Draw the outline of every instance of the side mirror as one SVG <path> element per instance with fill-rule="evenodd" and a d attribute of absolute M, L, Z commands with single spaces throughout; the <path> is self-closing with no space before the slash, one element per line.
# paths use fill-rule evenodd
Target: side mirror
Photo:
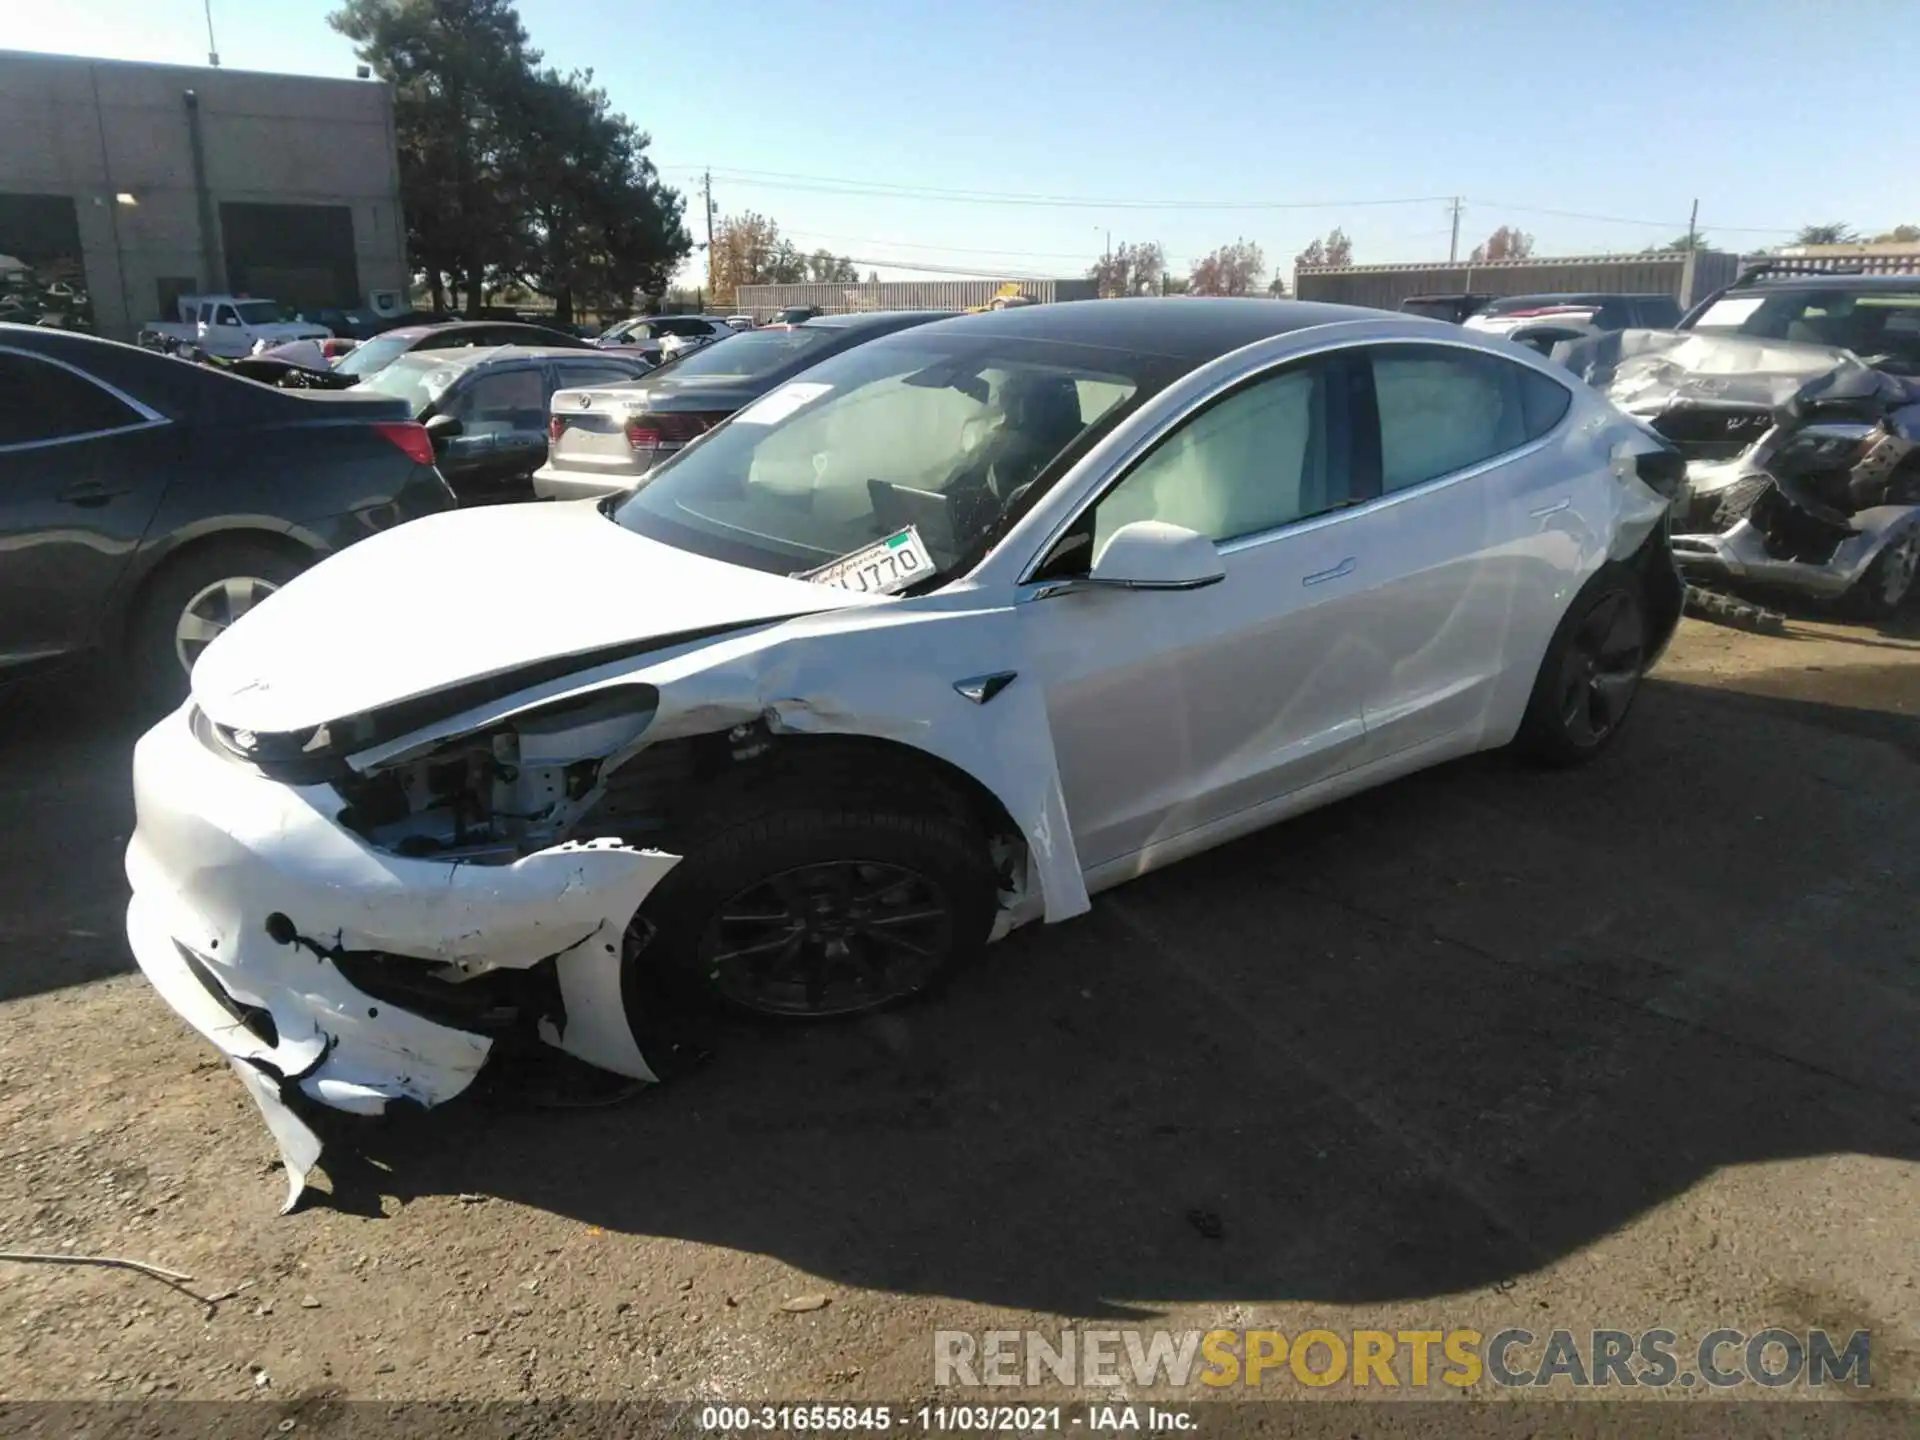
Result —
<path fill-rule="evenodd" d="M 450 441 L 460 436 L 463 432 L 463 426 L 460 418 L 447 414 L 439 414 L 426 421 L 424 428 L 431 443 L 436 451 L 442 450 Z"/>
<path fill-rule="evenodd" d="M 1200 588 L 1223 580 L 1224 568 L 1212 542 L 1188 528 L 1161 521 L 1135 521 L 1117 530 L 1094 560 L 1089 577 L 1096 585 L 1138 589 L 1179 590 Z"/>
<path fill-rule="evenodd" d="M 1095 558 L 1088 576 L 1041 585 L 1029 597 L 1036 600 L 1091 589 L 1164 590 L 1194 590 L 1223 581 L 1225 571 L 1213 542 L 1193 530 L 1163 521 L 1136 521 L 1123 526 L 1113 534 Z"/>

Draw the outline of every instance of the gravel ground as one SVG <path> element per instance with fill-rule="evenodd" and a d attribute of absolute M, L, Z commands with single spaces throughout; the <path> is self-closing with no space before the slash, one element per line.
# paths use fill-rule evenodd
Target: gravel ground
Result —
<path fill-rule="evenodd" d="M 608 1109 L 541 1109 L 502 1084 L 434 1113 L 354 1126 L 327 1159 L 333 1194 L 284 1219 L 274 1146 L 230 1072 L 134 976 L 120 935 L 128 728 L 88 694 L 10 696 L 0 732 L 0 1249 L 128 1255 L 184 1271 L 213 1306 L 126 1271 L 0 1265 L 0 1399 L 697 1397 L 903 1400 L 931 1395 L 934 1329 L 1045 1328 L 1080 1319 L 1126 1327 L 1427 1328 L 1871 1328 L 1875 1393 L 1920 1397 L 1920 1067 L 1915 1062 L 1920 1000 L 1920 638 L 1802 621 L 1764 636 L 1688 621 L 1613 755 L 1580 773 L 1541 774 L 1492 755 L 1395 784 L 1108 893 L 1084 919 L 1015 936 L 936 1002 L 845 1028 L 725 1035 L 711 1066 Z"/>

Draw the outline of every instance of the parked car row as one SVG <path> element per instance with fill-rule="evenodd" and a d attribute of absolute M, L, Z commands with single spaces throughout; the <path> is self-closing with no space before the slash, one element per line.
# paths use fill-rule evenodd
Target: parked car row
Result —
<path fill-rule="evenodd" d="M 1791 286 L 1777 277 L 1735 287 L 1659 333 L 1637 297 L 1531 297 L 1474 325 L 1290 301 L 1173 299 L 822 318 L 718 335 L 662 366 L 619 345 L 449 343 L 433 330 L 405 337 L 340 391 L 285 389 L 106 341 L 0 326 L 0 661 L 16 670 L 91 648 L 122 655 L 155 699 L 191 694 L 138 745 L 128 936 L 154 987 L 229 1060 L 271 1124 L 295 1198 L 320 1151 L 313 1106 L 367 1113 L 461 1094 L 499 1043 L 538 1039 L 604 1070 L 648 1080 L 672 1073 L 689 1005 L 805 1019 L 860 1013 L 924 992 L 1015 926 L 1080 914 L 1098 891 L 1280 819 L 1452 757 L 1508 745 L 1555 765 L 1588 761 L 1612 745 L 1679 618 L 1683 587 L 1669 530 L 1698 511 L 1703 461 L 1756 455 L 1767 484 L 1741 524 L 1803 566 L 1845 559 L 1885 597 L 1907 529 L 1883 526 L 1920 440 L 1913 393 L 1892 387 L 1920 301 L 1902 291 Z M 1769 448 L 1751 449 L 1753 396 L 1717 410 L 1673 373 L 1755 376 L 1794 346 L 1796 383 L 1755 387 Z M 1552 358 L 1514 336 L 1533 324 L 1573 330 Z"/>

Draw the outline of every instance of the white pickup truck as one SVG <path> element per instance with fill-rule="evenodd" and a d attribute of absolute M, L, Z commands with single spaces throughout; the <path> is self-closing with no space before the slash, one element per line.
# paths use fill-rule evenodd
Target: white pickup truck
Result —
<path fill-rule="evenodd" d="M 150 348 L 169 349 L 192 346 L 211 356 L 234 360 L 250 355 L 259 341 L 271 347 L 299 339 L 331 339 L 331 330 L 312 323 L 282 321 L 283 308 L 275 301 L 223 295 L 180 296 L 177 321 L 154 321 L 142 327 L 138 339 Z"/>

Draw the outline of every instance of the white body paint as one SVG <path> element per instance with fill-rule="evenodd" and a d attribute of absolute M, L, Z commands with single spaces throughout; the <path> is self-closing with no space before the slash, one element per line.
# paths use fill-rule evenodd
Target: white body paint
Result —
<path fill-rule="evenodd" d="M 916 598 L 870 596 L 731 566 L 638 537 L 585 503 L 483 508 L 419 521 L 367 540 L 293 581 L 210 646 L 194 675 L 194 704 L 223 729 L 297 735 L 359 713 L 551 660 L 559 673 L 364 748 L 346 763 L 365 775 L 540 707 L 605 691 L 655 696 L 602 752 L 601 778 L 652 744 L 747 725 L 782 734 L 854 735 L 908 747 L 961 770 L 1000 802 L 1026 851 L 1026 883 L 1007 896 L 995 937 L 1027 919 L 1063 920 L 1088 909 L 1090 893 L 1277 819 L 1443 758 L 1507 742 L 1517 729 L 1549 638 L 1576 591 L 1608 560 L 1631 556 L 1660 523 L 1666 502 L 1634 478 L 1631 451 L 1646 435 L 1581 386 L 1564 421 L 1538 441 L 1468 470 L 1218 548 L 1222 579 L 1203 590 L 1054 592 L 1030 574 L 1061 533 L 1161 436 L 1217 393 L 1301 354 L 1399 339 L 1521 353 L 1437 323 L 1379 320 L 1317 326 L 1254 344 L 1199 367 L 1150 399 L 1090 449 L 967 576 Z M 278 1097 L 282 1085 L 337 1108 L 374 1112 L 395 1098 L 433 1105 L 464 1091 L 487 1057 L 488 1041 L 368 999 L 324 958 L 329 947 L 430 959 L 473 973 L 555 961 L 567 1019 L 546 1038 L 603 1069 L 651 1079 L 619 999 L 620 935 L 677 857 L 608 842 L 546 848 L 506 865 L 400 858 L 341 826 L 338 790 L 271 782 L 193 733 L 189 706 L 154 727 L 134 755 L 139 824 L 128 853 L 130 937 L 141 965 L 168 1001 L 249 1075 L 298 1189 L 318 1144 Z M 184 945 L 232 1000 L 271 1012 L 279 1043 L 268 1046 L 231 1017 L 179 954 Z M 980 702 L 962 682 L 1011 673 L 1017 678 Z M 303 940 L 285 945 L 268 934 L 268 916 L 284 916 Z M 593 662 L 588 652 L 653 640 L 657 648 Z M 1568 381 L 1536 356 L 1519 362 Z"/>

